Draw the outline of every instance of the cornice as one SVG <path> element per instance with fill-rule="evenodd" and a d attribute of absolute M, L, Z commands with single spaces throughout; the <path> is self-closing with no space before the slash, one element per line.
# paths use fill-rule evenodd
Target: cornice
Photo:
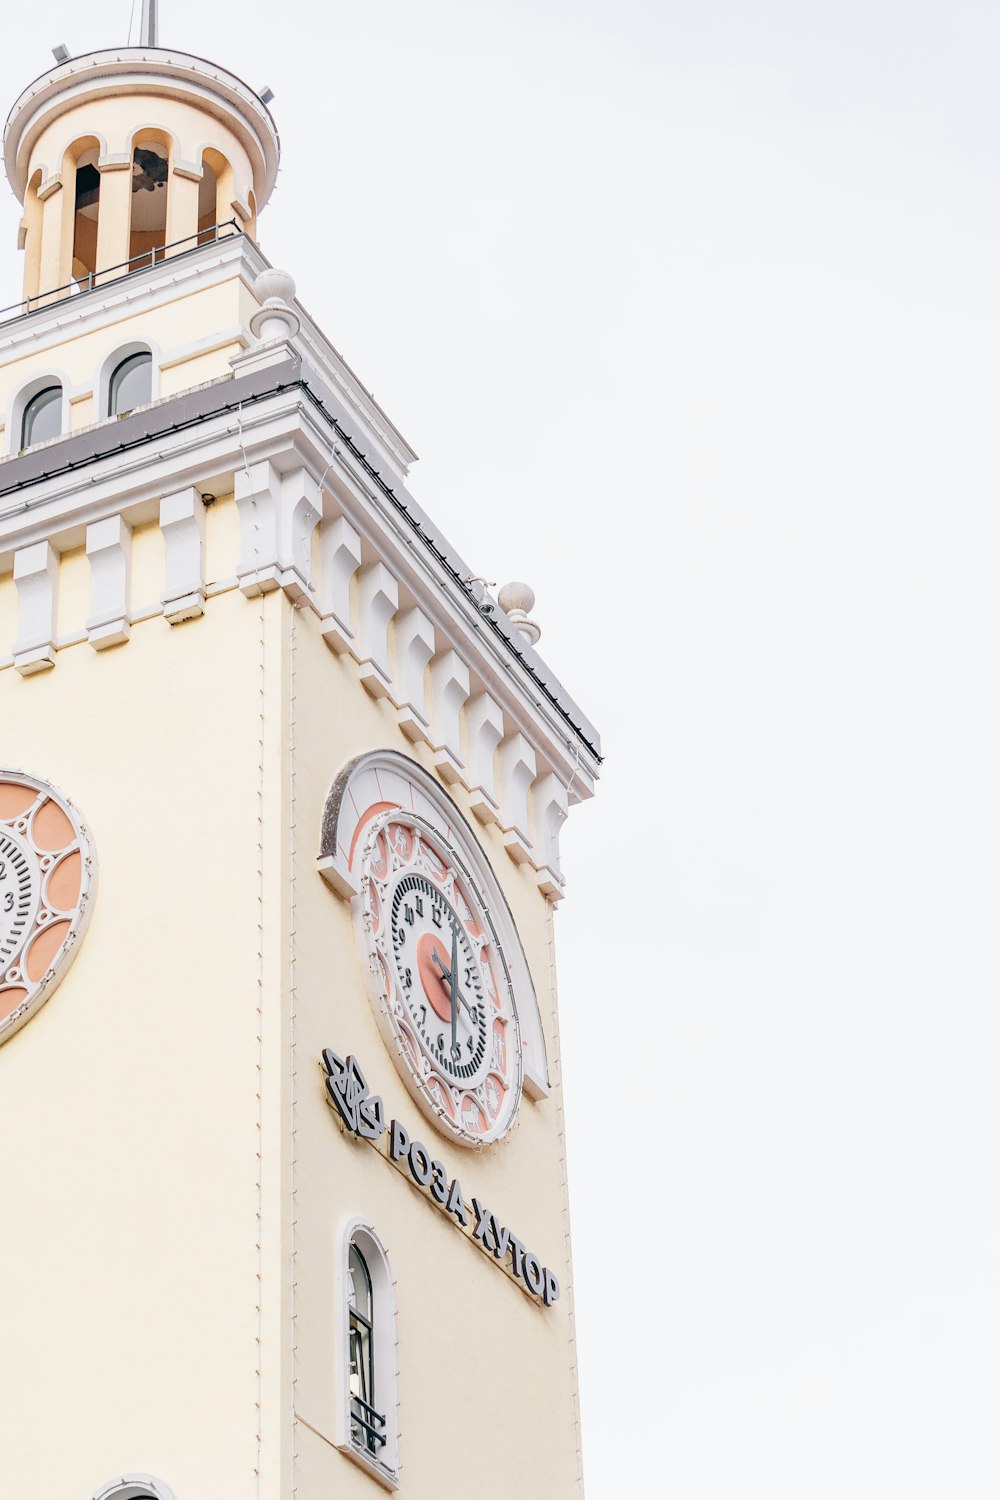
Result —
<path fill-rule="evenodd" d="M 239 276 L 251 294 L 257 276 L 271 264 L 248 236 L 236 233 L 170 257 L 149 268 L 133 271 L 120 279 L 36 309 L 0 325 L 0 368 L 30 353 L 36 355 L 58 347 L 73 339 L 155 310 L 167 304 Z M 307 310 L 297 303 L 301 329 L 294 342 L 310 358 L 355 416 L 370 432 L 386 464 L 401 480 L 418 456 Z"/>
<path fill-rule="evenodd" d="M 480 585 L 470 583 L 471 571 L 404 489 L 395 494 L 374 475 L 360 446 L 361 434 L 332 391 L 297 358 L 237 378 L 220 380 L 12 459 L 0 468 L 0 568 L 6 570 L 15 551 L 47 540 L 57 552 L 81 545 L 88 526 L 117 513 L 134 523 L 155 518 L 160 497 L 189 485 L 207 488 L 222 476 L 230 482 L 248 463 L 270 462 L 284 470 L 301 466 L 330 489 L 374 554 L 383 559 L 407 592 L 477 672 L 483 683 L 530 724 L 531 740 L 568 779 L 572 795 L 588 795 L 600 764 L 598 733 L 539 656 L 521 638 L 498 609 L 483 613 L 488 602 Z"/>

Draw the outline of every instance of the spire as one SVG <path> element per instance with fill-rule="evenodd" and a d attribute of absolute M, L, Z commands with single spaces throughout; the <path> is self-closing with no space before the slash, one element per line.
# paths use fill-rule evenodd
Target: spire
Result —
<path fill-rule="evenodd" d="M 140 47 L 156 47 L 158 43 L 158 12 L 157 0 L 142 0 L 139 42 Z"/>

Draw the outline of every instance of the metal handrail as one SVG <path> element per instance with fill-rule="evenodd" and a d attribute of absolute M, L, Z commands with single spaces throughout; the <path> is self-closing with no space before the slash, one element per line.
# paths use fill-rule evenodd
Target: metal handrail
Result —
<path fill-rule="evenodd" d="M 168 258 L 168 252 L 175 251 L 184 246 L 193 248 L 244 233 L 236 218 L 207 227 L 194 234 L 161 246 L 154 246 L 108 268 L 88 272 L 86 276 L 0 309 L 0 325 L 52 305 L 62 294 L 81 295 L 91 291 L 99 284 L 103 287 L 112 282 L 123 279 L 137 269 L 147 269 Z"/>
<path fill-rule="evenodd" d="M 385 1417 L 381 1414 L 369 1403 L 355 1393 L 351 1393 L 350 1399 L 357 1403 L 367 1411 L 380 1425 L 385 1426 Z"/>
<path fill-rule="evenodd" d="M 386 1418 L 362 1398 L 352 1393 L 350 1399 L 352 1406 L 356 1405 L 364 1409 L 374 1421 L 375 1425 L 358 1411 L 351 1410 L 351 1419 L 367 1432 L 370 1438 L 383 1446 L 388 1442 L 384 1432 L 378 1429 L 384 1429 L 386 1425 Z"/>

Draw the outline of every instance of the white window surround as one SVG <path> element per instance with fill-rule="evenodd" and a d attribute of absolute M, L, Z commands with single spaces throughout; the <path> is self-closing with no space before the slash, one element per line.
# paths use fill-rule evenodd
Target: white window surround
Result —
<path fill-rule="evenodd" d="M 376 799 L 363 789 L 374 771 L 377 778 L 388 773 L 380 785 L 393 786 L 393 774 L 413 783 L 419 803 L 409 810 L 427 817 L 436 827 L 450 829 L 448 837 L 476 877 L 499 936 L 514 989 L 524 1055 L 524 1089 L 529 1098 L 537 1101 L 549 1095 L 550 1087 L 545 1040 L 538 1000 L 527 961 L 512 913 L 486 853 L 460 809 L 434 777 L 412 759 L 394 750 L 375 750 L 349 761 L 338 773 L 324 807 L 318 867 L 325 880 L 344 900 L 357 900 L 360 886 L 357 870 L 352 868 L 348 854 L 357 817 L 354 792 L 358 794 L 360 808 Z M 364 841 L 359 839 L 355 845 L 356 861 Z"/>
<path fill-rule="evenodd" d="M 99 366 L 94 388 L 94 400 L 93 421 L 113 420 L 108 417 L 108 410 L 111 378 L 121 362 L 135 354 L 145 353 L 151 355 L 151 401 L 156 401 L 160 394 L 160 362 L 161 352 L 159 346 L 149 339 L 128 341 L 114 346 L 106 355 Z"/>
<path fill-rule="evenodd" d="M 92 1500 L 175 1500 L 173 1493 L 165 1483 L 147 1474 L 124 1474 L 109 1481 L 94 1493 Z"/>
<path fill-rule="evenodd" d="M 52 386 L 60 386 L 62 394 L 60 412 L 60 432 L 62 436 L 70 431 L 70 383 L 65 372 L 53 369 L 34 377 L 14 393 L 8 407 L 5 424 L 6 438 L 5 450 L 9 455 L 21 452 L 21 431 L 25 410 L 29 402 L 41 391 Z"/>
<path fill-rule="evenodd" d="M 396 1304 L 395 1287 L 386 1251 L 373 1225 L 356 1216 L 345 1223 L 340 1234 L 336 1268 L 335 1302 L 336 1334 L 334 1343 L 337 1387 L 336 1446 L 387 1488 L 395 1490 L 399 1484 L 398 1343 L 396 1331 Z M 349 1251 L 352 1243 L 356 1244 L 365 1259 L 372 1282 L 375 1388 L 375 1404 L 386 1420 L 386 1443 L 378 1460 L 351 1439 L 349 1368 L 349 1308 L 350 1302 Z"/>

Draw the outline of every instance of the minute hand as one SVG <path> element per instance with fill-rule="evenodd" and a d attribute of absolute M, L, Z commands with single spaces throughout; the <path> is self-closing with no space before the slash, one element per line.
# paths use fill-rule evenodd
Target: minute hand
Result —
<path fill-rule="evenodd" d="M 447 980 L 452 987 L 454 992 L 457 996 L 458 1001 L 464 1008 L 472 1019 L 476 1019 L 473 1009 L 463 994 L 454 977 L 454 970 L 449 972 L 435 950 L 432 954 L 432 961 L 437 966 L 442 980 Z"/>
<path fill-rule="evenodd" d="M 451 970 L 450 975 L 451 1007 L 451 1030 L 452 1052 L 453 1058 L 457 1049 L 458 986 L 457 981 L 457 929 L 453 922 L 452 932 Z"/>

